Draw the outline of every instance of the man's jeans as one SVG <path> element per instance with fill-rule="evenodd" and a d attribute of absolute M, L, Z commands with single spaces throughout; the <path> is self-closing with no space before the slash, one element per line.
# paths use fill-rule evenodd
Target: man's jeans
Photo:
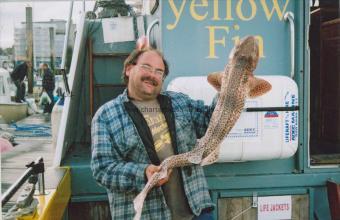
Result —
<path fill-rule="evenodd" d="M 15 101 L 20 103 L 23 99 L 24 101 L 26 91 L 26 87 L 24 82 L 19 80 L 14 80 L 13 82 L 15 85 L 17 89 L 16 94 Z"/>
<path fill-rule="evenodd" d="M 51 91 L 46 91 L 46 92 L 51 100 L 51 103 L 46 105 L 45 105 L 44 109 L 44 113 L 51 113 L 54 105 L 54 101 L 53 90 Z"/>

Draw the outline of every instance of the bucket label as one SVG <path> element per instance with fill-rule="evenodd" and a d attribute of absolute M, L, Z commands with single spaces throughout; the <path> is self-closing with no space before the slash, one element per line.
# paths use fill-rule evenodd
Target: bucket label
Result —
<path fill-rule="evenodd" d="M 284 112 L 284 133 L 283 131 L 284 137 L 284 142 L 286 143 L 293 142 L 297 141 L 298 135 L 298 112 L 296 111 L 288 111 Z M 294 94 L 289 93 L 291 92 L 287 92 L 285 96 L 284 106 L 287 107 L 292 106 L 296 106 L 298 103 L 297 96 Z"/>
<path fill-rule="evenodd" d="M 264 114 L 263 127 L 265 129 L 277 129 L 279 127 L 280 123 L 280 117 L 279 113 L 275 111 L 269 111 Z"/>
<path fill-rule="evenodd" d="M 259 113 L 257 112 L 243 112 L 240 117 L 230 132 L 227 137 L 230 138 L 241 138 L 245 137 L 247 138 L 251 137 L 254 138 L 259 137 L 259 131 L 260 127 L 259 118 Z M 255 107 L 259 106 L 259 105 L 258 101 L 254 100 L 248 101 L 250 100 L 246 100 L 246 102 L 245 106 L 248 107 Z"/>

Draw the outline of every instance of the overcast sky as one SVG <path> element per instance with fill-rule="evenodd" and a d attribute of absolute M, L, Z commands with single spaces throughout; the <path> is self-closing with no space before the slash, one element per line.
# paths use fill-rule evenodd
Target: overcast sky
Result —
<path fill-rule="evenodd" d="M 33 15 L 33 22 L 38 21 L 47 21 L 51 19 L 62 19 L 67 20 L 70 6 L 70 1 L 49 1 L 43 2 L 39 1 L 23 2 L 4 2 L 0 0 L 0 47 L 4 48 L 11 47 L 14 41 L 14 26 L 16 26 L 25 20 L 25 7 L 30 6 L 32 7 Z M 73 7 L 73 22 L 77 22 L 80 13 L 83 9 L 82 1 L 75 1 Z M 94 1 L 86 1 L 86 11 L 92 10 L 94 6 Z"/>

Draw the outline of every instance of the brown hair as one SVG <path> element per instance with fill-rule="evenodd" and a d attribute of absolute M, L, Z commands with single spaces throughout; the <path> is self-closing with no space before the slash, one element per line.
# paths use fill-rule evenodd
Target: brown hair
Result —
<path fill-rule="evenodd" d="M 122 77 L 126 85 L 127 84 L 128 84 L 129 79 L 126 75 L 126 70 L 128 66 L 137 64 L 137 61 L 138 59 L 142 54 L 146 52 L 153 51 L 157 53 L 162 59 L 164 64 L 165 69 L 164 70 L 164 78 L 167 76 L 169 72 L 169 68 L 167 62 L 164 57 L 162 53 L 159 50 L 149 47 L 139 50 L 135 49 L 136 50 L 133 50 L 127 58 L 124 63 L 124 69 L 123 67 Z"/>

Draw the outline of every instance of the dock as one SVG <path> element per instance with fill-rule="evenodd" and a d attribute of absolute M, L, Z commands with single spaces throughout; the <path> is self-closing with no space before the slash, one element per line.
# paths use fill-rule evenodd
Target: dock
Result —
<path fill-rule="evenodd" d="M 34 114 L 19 121 L 5 129 L 5 130 L 15 135 L 15 141 L 18 145 L 14 146 L 14 148 L 8 151 L 1 153 L 1 193 L 3 194 L 26 170 L 26 165 L 33 161 L 39 157 L 43 157 L 45 165 L 45 169 L 52 166 L 53 162 L 54 152 L 55 150 L 52 145 L 51 126 L 50 115 L 42 114 Z M 15 200 L 18 193 L 13 196 L 4 209 L 12 204 Z"/>

